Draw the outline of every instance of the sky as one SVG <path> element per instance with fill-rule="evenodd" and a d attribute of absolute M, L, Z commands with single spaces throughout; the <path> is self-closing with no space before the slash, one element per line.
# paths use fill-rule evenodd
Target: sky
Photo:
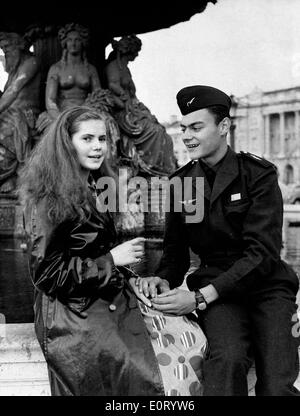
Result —
<path fill-rule="evenodd" d="M 169 121 L 172 115 L 180 116 L 176 101 L 176 93 L 183 87 L 196 84 L 204 84 L 214 86 L 238 97 L 248 94 L 256 88 L 266 91 L 300 85 L 300 0 L 218 0 L 217 4 L 209 3 L 205 11 L 195 15 L 187 22 L 180 23 L 169 28 L 145 34 L 138 35 L 142 41 L 142 49 L 136 60 L 129 65 L 137 90 L 137 96 L 161 122 Z M 3 88 L 5 78 L 0 75 L 0 89 Z"/>
<path fill-rule="evenodd" d="M 143 45 L 139 57 L 129 66 L 137 89 L 137 96 L 157 117 L 160 122 L 168 121 L 171 115 L 180 115 L 176 102 L 176 93 L 183 87 L 196 84 L 202 84 L 214 86 L 238 97 L 248 94 L 256 88 L 266 91 L 300 85 L 300 0 L 218 0 L 217 4 L 209 3 L 205 11 L 192 17 L 189 21 L 172 26 L 171 28 L 140 35 Z"/>

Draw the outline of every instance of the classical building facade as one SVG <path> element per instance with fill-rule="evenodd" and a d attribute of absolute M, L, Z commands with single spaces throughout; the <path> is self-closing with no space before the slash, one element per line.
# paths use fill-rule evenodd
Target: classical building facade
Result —
<path fill-rule="evenodd" d="M 235 129 L 234 132 L 234 146 L 236 151 L 247 151 L 263 157 L 270 160 L 277 166 L 280 180 L 285 184 L 300 183 L 300 123 L 299 119 L 300 105 L 300 87 L 290 88 L 266 92 L 256 89 L 250 94 L 244 97 L 238 99 L 238 104 L 234 118 Z"/>

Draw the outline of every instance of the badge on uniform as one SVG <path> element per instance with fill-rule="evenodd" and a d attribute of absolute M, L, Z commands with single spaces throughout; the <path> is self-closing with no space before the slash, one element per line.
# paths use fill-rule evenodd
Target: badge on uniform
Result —
<path fill-rule="evenodd" d="M 239 193 L 235 194 L 232 194 L 231 197 L 231 202 L 236 201 L 241 199 L 241 194 Z"/>

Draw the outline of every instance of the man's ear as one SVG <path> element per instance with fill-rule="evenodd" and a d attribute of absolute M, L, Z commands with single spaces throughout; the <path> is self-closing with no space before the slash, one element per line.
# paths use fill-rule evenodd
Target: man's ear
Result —
<path fill-rule="evenodd" d="M 221 135 L 225 135 L 229 132 L 231 124 L 231 121 L 229 117 L 225 117 L 220 123 L 219 125 L 220 133 Z"/>

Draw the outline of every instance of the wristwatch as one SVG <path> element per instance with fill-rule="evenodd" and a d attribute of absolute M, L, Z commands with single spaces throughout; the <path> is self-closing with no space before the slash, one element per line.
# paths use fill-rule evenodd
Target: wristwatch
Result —
<path fill-rule="evenodd" d="M 205 310 L 207 307 L 207 303 L 203 295 L 198 288 L 194 290 L 195 293 L 196 309 L 203 310 Z"/>

